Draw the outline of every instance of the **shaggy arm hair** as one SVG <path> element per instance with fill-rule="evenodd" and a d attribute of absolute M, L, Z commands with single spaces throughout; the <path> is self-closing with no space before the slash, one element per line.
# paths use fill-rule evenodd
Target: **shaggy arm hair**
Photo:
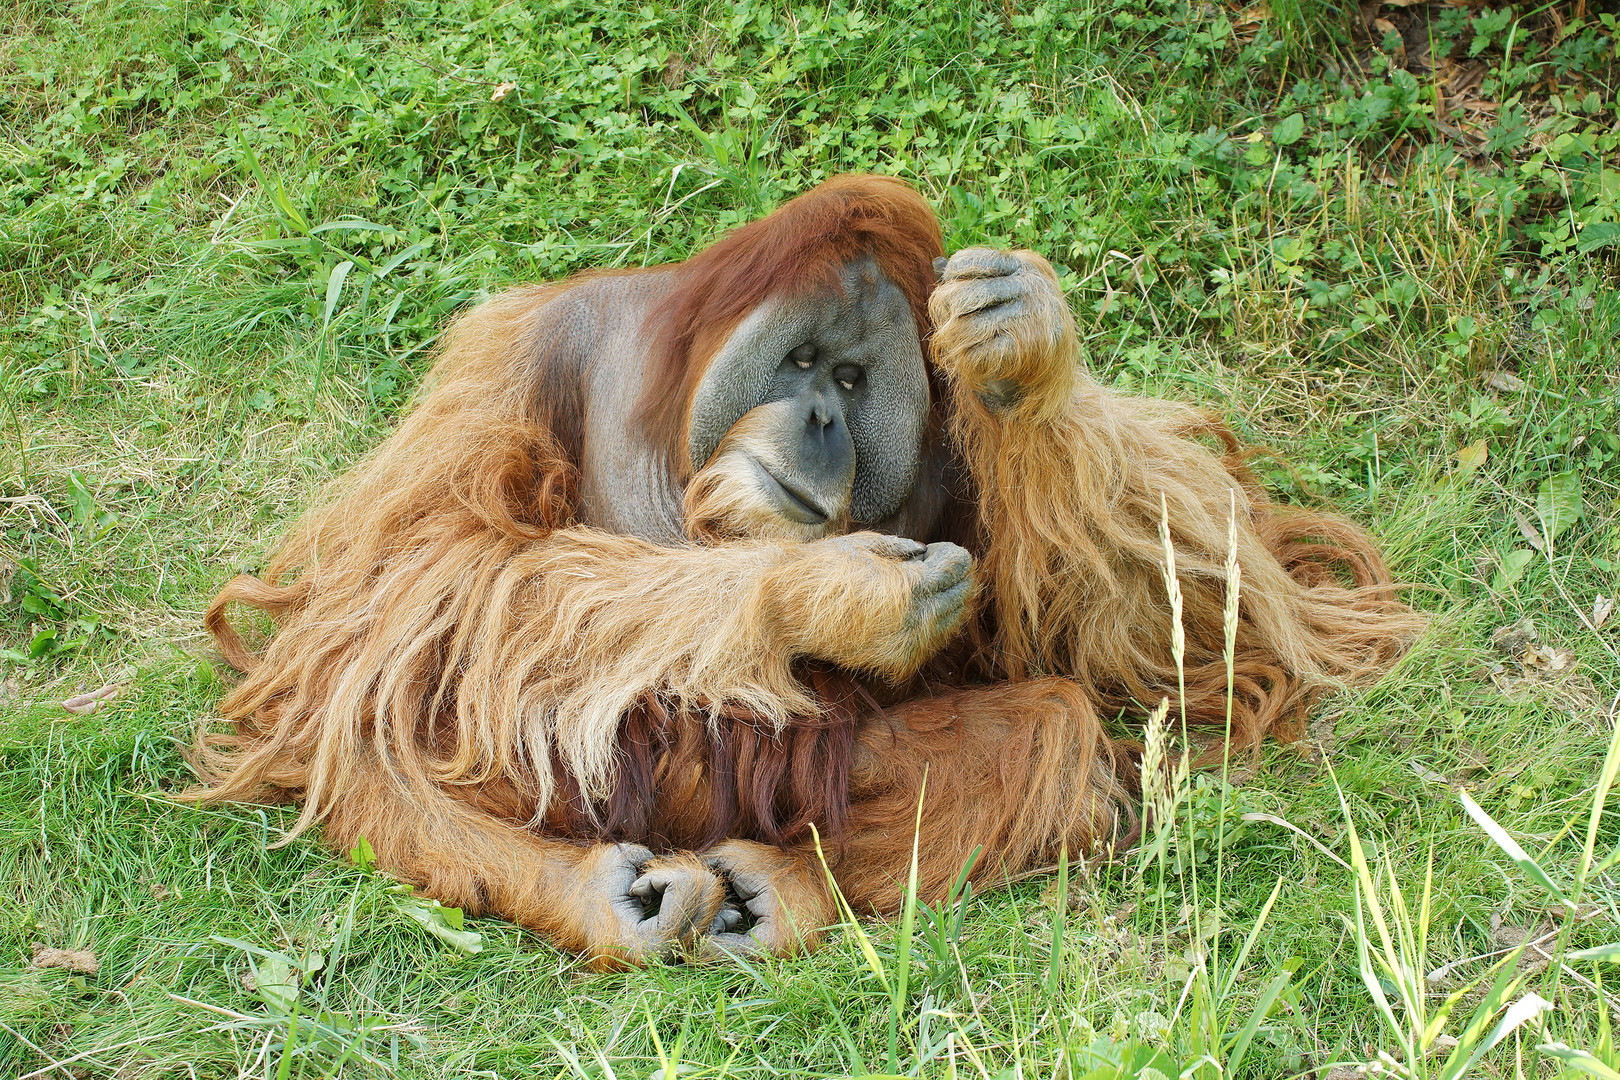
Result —
<path fill-rule="evenodd" d="M 369 571 L 323 563 L 282 589 L 245 575 L 221 590 L 206 621 L 246 677 L 221 705 L 239 733 L 212 737 L 218 759 L 205 761 L 217 778 L 209 798 L 248 799 L 268 788 L 298 791 L 305 799 L 300 825 L 322 817 L 333 794 L 346 789 L 355 752 L 368 739 L 399 773 L 420 782 L 479 784 L 497 777 L 520 782 L 540 815 L 560 789 L 550 764 L 557 761 L 588 802 L 607 798 L 615 780 L 614 748 L 621 718 L 648 698 L 710 718 L 730 708 L 779 726 L 819 714 L 820 704 L 794 675 L 795 660 L 810 657 L 892 678 L 904 677 L 939 644 L 942 628 L 915 619 L 911 592 L 918 571 L 905 542 L 864 534 L 807 544 L 753 543 L 671 548 L 582 528 L 569 528 L 535 541 L 478 530 L 460 537 L 429 537 Z M 237 601 L 278 612 L 282 625 L 260 658 L 247 650 L 225 616 Z"/>
<path fill-rule="evenodd" d="M 1040 675 L 1071 677 L 1104 711 L 1133 708 L 1179 692 L 1158 522 L 1166 510 L 1184 602 L 1186 711 L 1189 722 L 1219 726 L 1227 717 L 1223 619 L 1228 544 L 1235 533 L 1242 579 L 1232 722 L 1234 743 L 1255 746 L 1266 734 L 1294 735 L 1311 701 L 1327 686 L 1381 675 L 1415 637 L 1423 619 L 1397 600 L 1376 545 L 1362 529 L 1338 516 L 1275 504 L 1246 467 L 1240 442 L 1219 420 L 1193 407 L 1157 399 L 1120 396 L 1099 385 L 1084 371 L 1073 318 L 1050 263 L 1034 253 L 967 249 L 953 256 L 930 302 L 935 360 L 951 385 L 952 434 L 975 480 L 983 541 L 978 571 L 991 602 L 981 636 L 994 668 L 1014 680 Z"/>

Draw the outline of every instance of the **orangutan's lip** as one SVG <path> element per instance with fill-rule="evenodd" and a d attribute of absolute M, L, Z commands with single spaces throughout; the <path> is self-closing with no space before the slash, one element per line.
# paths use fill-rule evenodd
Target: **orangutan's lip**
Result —
<path fill-rule="evenodd" d="M 773 475 L 772 479 L 790 499 L 797 509 L 801 509 L 807 515 L 806 524 L 824 524 L 830 519 L 830 515 L 819 508 L 813 500 L 806 494 L 781 480 Z"/>
<path fill-rule="evenodd" d="M 821 509 L 812 496 L 779 478 L 767 468 L 755 461 L 756 468 L 778 488 L 787 499 L 780 506 L 786 516 L 803 524 L 814 525 L 824 524 L 830 520 L 831 515 Z"/>

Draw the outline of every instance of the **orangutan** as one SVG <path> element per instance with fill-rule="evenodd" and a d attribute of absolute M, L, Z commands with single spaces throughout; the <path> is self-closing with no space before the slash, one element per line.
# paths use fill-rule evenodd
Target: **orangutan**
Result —
<path fill-rule="evenodd" d="M 1072 317 L 1050 264 L 1034 253 L 965 249 L 944 260 L 940 230 L 926 201 L 893 178 L 833 178 L 680 264 L 589 274 L 500 294 L 455 321 L 416 404 L 397 430 L 288 531 L 260 577 L 236 577 L 214 599 L 206 623 L 242 679 L 220 706 L 235 730 L 202 738 L 196 801 L 293 798 L 337 851 L 366 837 L 379 864 L 443 902 L 512 919 L 602 968 L 727 948 L 788 954 L 812 946 L 836 910 L 811 834 L 815 826 L 836 883 L 856 910 L 893 910 L 908 866 L 924 773 L 919 878 L 924 900 L 943 894 L 977 846 L 980 883 L 1130 841 L 1138 760 L 1097 720 L 1177 693 L 1158 521 L 1166 508 L 1184 605 L 1187 720 L 1224 729 L 1227 685 L 1222 618 L 1228 529 L 1234 510 L 1242 583 L 1231 734 L 1236 747 L 1291 734 L 1322 690 L 1377 677 L 1415 637 L 1421 619 L 1397 599 L 1374 542 L 1344 518 L 1272 503 L 1245 465 L 1244 449 L 1220 421 L 1190 406 L 1111 393 L 1084 371 Z M 256 653 L 226 619 L 233 602 L 268 612 L 276 631 Z"/>

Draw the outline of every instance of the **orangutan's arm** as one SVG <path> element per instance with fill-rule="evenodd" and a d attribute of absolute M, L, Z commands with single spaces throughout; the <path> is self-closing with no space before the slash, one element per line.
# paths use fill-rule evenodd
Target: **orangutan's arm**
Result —
<path fill-rule="evenodd" d="M 1377 546 L 1361 528 L 1332 515 L 1273 504 L 1246 465 L 1244 447 L 1219 418 L 1185 404 L 1110 392 L 1090 378 L 1081 365 L 1075 324 L 1051 266 L 1035 253 L 969 249 L 952 256 L 930 301 L 935 360 L 951 387 L 950 422 L 953 439 L 974 480 L 983 548 L 978 569 L 993 604 L 993 650 L 1008 677 L 1049 674 L 1075 679 L 1100 706 L 1143 704 L 1173 690 L 1190 723 L 1230 724 L 1235 742 L 1252 744 L 1274 727 L 1294 724 L 1325 679 L 1365 680 L 1384 672 L 1423 623 L 1393 597 Z M 1226 660 L 1228 552 L 1235 539 L 1243 591 L 1232 669 Z M 1174 649 L 1160 518 L 1167 518 L 1181 600 L 1181 651 Z"/>
<path fill-rule="evenodd" d="M 509 608 L 516 616 L 488 673 L 505 679 L 527 663 L 545 683 L 540 696 L 560 715 L 579 712 L 617 719 L 646 692 L 689 705 L 736 705 L 777 720 L 818 711 L 794 678 L 793 663 L 808 657 L 898 680 L 910 674 L 956 629 L 971 582 L 969 555 L 950 544 L 925 547 L 910 540 L 867 533 L 803 543 L 743 542 L 711 546 L 663 547 L 591 530 L 563 530 L 509 561 L 501 577 L 523 583 Z"/>
<path fill-rule="evenodd" d="M 952 415 L 960 436 L 964 424 L 977 430 L 987 423 L 1025 428 L 1053 423 L 1072 407 L 1073 390 L 1081 378 L 1077 329 L 1051 264 L 1033 252 L 974 248 L 957 252 L 946 265 L 941 283 L 930 298 L 929 310 L 934 327 L 931 343 L 935 361 L 946 376 L 953 390 Z"/>
<path fill-rule="evenodd" d="M 723 884 L 697 857 L 683 852 L 657 858 L 639 844 L 580 845 L 546 838 L 508 824 L 450 796 L 434 784 L 416 782 L 386 766 L 368 749 L 355 754 L 346 782 L 331 804 L 323 838 L 332 849 L 343 853 L 363 836 L 374 852 L 377 866 L 419 887 L 424 895 L 476 915 L 488 912 L 509 919 L 548 938 L 558 948 L 579 953 L 598 971 L 638 965 L 651 958 L 694 946 L 713 926 L 727 894 Z"/>

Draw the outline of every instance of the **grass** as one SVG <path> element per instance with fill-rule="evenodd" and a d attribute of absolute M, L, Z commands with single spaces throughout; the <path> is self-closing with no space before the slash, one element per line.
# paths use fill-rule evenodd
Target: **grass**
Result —
<path fill-rule="evenodd" d="M 878 1069 L 936 1076 L 1206 1075 L 1291 1076 L 1386 1056 L 1408 1072 L 1443 1071 L 1405 1024 L 1458 992 L 1453 1038 L 1506 971 L 1553 1006 L 1480 1057 L 1476 1073 L 1595 1075 L 1578 1053 L 1613 1059 L 1590 949 L 1616 941 L 1615 822 L 1594 813 L 1620 680 L 1614 631 L 1593 608 L 1620 591 L 1615 244 L 1620 235 L 1613 16 L 1580 4 L 1387 7 L 1369 32 L 1353 5 L 890 3 L 881 6 L 346 0 L 242 4 L 9 1 L 0 38 L 0 710 L 0 1075 L 833 1075 Z M 446 315 L 491 290 L 583 268 L 674 260 L 829 173 L 880 169 L 909 178 L 939 207 L 950 248 L 978 242 L 1036 247 L 1059 265 L 1096 371 L 1119 387 L 1202 401 L 1278 452 L 1262 465 L 1282 496 L 1332 502 L 1376 529 L 1435 629 L 1377 688 L 1328 702 L 1305 743 L 1187 779 L 1159 856 L 963 894 L 904 923 L 847 929 L 809 960 L 594 976 L 507 923 L 471 920 L 481 951 L 465 952 L 383 877 L 327 856 L 310 838 L 270 850 L 291 816 L 278 808 L 199 812 L 163 799 L 187 779 L 180 751 L 227 679 L 199 627 L 208 596 L 398 418 Z M 1522 846 L 1569 903 L 1559 903 L 1469 816 L 1458 787 Z M 95 975 L 28 967 L 32 944 L 94 951 Z M 97 712 L 73 715 L 60 702 L 114 682 L 121 692 Z M 1527 617 L 1536 643 L 1504 652 L 1492 634 Z M 1558 959 L 1502 952 L 1555 932 Z"/>

